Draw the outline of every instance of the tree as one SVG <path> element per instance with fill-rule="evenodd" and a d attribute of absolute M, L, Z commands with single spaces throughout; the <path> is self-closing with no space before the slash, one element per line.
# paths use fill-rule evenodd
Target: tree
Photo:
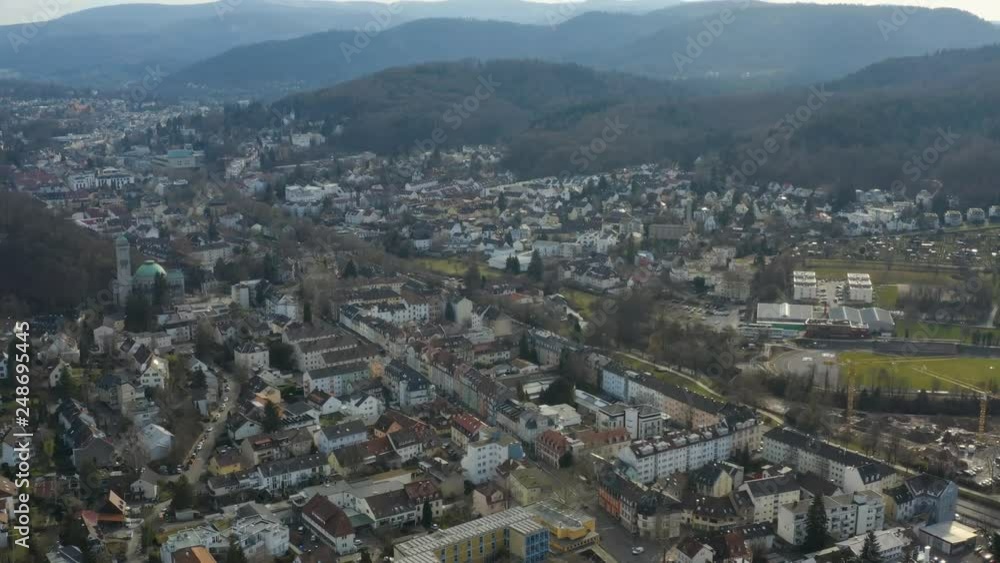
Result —
<path fill-rule="evenodd" d="M 152 329 L 153 317 L 153 310 L 149 303 L 142 295 L 136 294 L 131 294 L 127 300 L 125 310 L 125 330 L 131 332 L 146 332 Z"/>
<path fill-rule="evenodd" d="M 542 281 L 544 274 L 544 265 L 541 256 L 537 249 L 533 251 L 527 271 L 528 276 L 537 281 Z"/>
<path fill-rule="evenodd" d="M 828 520 L 822 495 L 815 495 L 807 513 L 806 526 L 806 536 L 803 545 L 803 549 L 807 552 L 816 551 L 821 549 L 825 546 L 827 539 L 827 532 Z"/>
<path fill-rule="evenodd" d="M 230 541 L 226 556 L 225 563 L 247 563 L 247 558 L 241 546 L 236 542 L 235 538 L 231 538 Z"/>
<path fill-rule="evenodd" d="M 424 528 L 430 528 L 433 523 L 433 513 L 431 505 L 429 502 L 425 501 L 423 505 L 422 514 L 422 524 Z"/>
<path fill-rule="evenodd" d="M 873 530 L 870 530 L 866 536 L 861 550 L 860 558 L 863 563 L 881 563 L 882 559 L 880 554 L 881 548 L 875 535 Z"/>
<path fill-rule="evenodd" d="M 553 382 L 539 395 L 539 403 L 550 405 L 562 404 L 575 405 L 575 387 L 570 380 L 560 377 Z"/>
<path fill-rule="evenodd" d="M 512 255 L 507 258 L 505 265 L 505 271 L 512 274 L 516 275 L 520 273 L 520 262 L 516 255 Z"/>
<path fill-rule="evenodd" d="M 345 279 L 354 278 L 358 277 L 357 267 L 353 259 L 348 261 L 345 267 L 341 277 Z"/>
<path fill-rule="evenodd" d="M 573 457 L 571 451 L 568 451 L 562 455 L 559 460 L 559 468 L 567 468 L 573 466 Z"/>
<path fill-rule="evenodd" d="M 162 274 L 158 274 L 154 279 L 154 283 L 152 297 L 153 306 L 160 312 L 167 305 L 168 299 L 168 288 L 166 278 L 166 276 Z"/>
<path fill-rule="evenodd" d="M 264 418 L 262 422 L 262 427 L 265 432 L 272 432 L 281 428 L 281 420 L 280 413 L 277 406 L 273 402 L 268 402 L 265 407 L 264 412 Z"/>
<path fill-rule="evenodd" d="M 294 350 L 291 345 L 279 341 L 269 342 L 269 359 L 270 365 L 280 370 L 287 371 L 295 370 L 294 357 Z"/>
<path fill-rule="evenodd" d="M 993 532 L 990 541 L 990 551 L 995 554 L 1000 553 L 1000 532 Z"/>
<path fill-rule="evenodd" d="M 467 291 L 469 291 L 482 286 L 482 277 L 477 264 L 473 263 L 467 269 L 463 277 L 464 284 Z"/>
<path fill-rule="evenodd" d="M 311 304 L 308 300 L 303 305 L 303 321 L 308 324 L 312 324 L 312 309 Z"/>
<path fill-rule="evenodd" d="M 194 491 L 192 486 L 185 475 L 181 475 L 179 479 L 174 484 L 174 494 L 171 503 L 171 509 L 175 511 L 187 509 L 192 507 L 194 502 Z"/>
<path fill-rule="evenodd" d="M 456 318 L 456 314 L 454 306 L 450 300 L 446 305 L 444 315 L 445 320 L 451 322 L 455 322 Z"/>

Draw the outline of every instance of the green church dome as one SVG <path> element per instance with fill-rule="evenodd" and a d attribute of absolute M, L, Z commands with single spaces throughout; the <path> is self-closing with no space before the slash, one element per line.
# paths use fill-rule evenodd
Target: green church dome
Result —
<path fill-rule="evenodd" d="M 147 260 L 135 271 L 134 278 L 138 281 L 147 281 L 152 284 L 158 276 L 162 275 L 166 277 L 167 273 L 162 266 L 152 260 Z"/>

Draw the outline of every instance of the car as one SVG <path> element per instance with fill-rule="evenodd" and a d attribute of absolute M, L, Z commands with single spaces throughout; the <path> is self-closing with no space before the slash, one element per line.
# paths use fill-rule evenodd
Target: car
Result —
<path fill-rule="evenodd" d="M 644 551 L 644 547 L 640 546 L 636 546 L 632 548 L 631 553 L 634 555 L 638 555 L 643 553 Z"/>
<path fill-rule="evenodd" d="M 212 426 L 208 426 L 205 431 L 210 433 L 214 431 L 214 427 Z"/>
<path fill-rule="evenodd" d="M 175 468 L 176 474 L 180 474 L 184 472 L 184 470 L 183 466 L 179 465 Z"/>
<path fill-rule="evenodd" d="M 359 546 L 363 545 L 363 541 L 359 539 L 355 539 L 354 542 L 353 542 L 355 546 Z"/>

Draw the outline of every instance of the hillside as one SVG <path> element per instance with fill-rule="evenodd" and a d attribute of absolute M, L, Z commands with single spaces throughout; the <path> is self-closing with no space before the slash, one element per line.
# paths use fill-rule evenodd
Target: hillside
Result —
<path fill-rule="evenodd" d="M 174 90 L 189 84 L 214 91 L 264 95 L 335 84 L 387 68 L 430 62 L 466 59 L 531 58 L 557 62 L 572 62 L 602 69 L 634 73 L 661 79 L 709 79 L 775 87 L 834 79 L 887 58 L 920 55 L 944 49 L 982 46 L 1000 41 L 1000 33 L 995 26 L 968 13 L 949 9 L 917 9 L 904 25 L 884 36 L 878 22 L 890 21 L 895 7 L 727 2 L 695 2 L 642 14 L 586 13 L 555 26 L 444 19 L 415 21 L 381 32 L 362 49 L 353 50 L 354 33 L 330 32 L 237 48 L 188 67 L 166 81 Z M 689 48 L 689 43 L 700 36 L 705 46 Z M 715 35 L 706 31 L 706 25 L 716 30 Z"/>
<path fill-rule="evenodd" d="M 344 149 L 369 149 L 383 152 L 410 151 L 440 126 L 446 134 L 445 145 L 499 141 L 509 147 L 507 165 L 524 176 L 591 172 L 634 162 L 668 160 L 690 165 L 700 156 L 718 158 L 717 178 L 722 180 L 771 137 L 779 147 L 749 180 L 756 182 L 780 180 L 816 186 L 827 185 L 849 193 L 856 187 L 916 186 L 925 179 L 938 178 L 968 203 L 986 204 L 999 202 L 994 180 L 1000 173 L 1000 161 L 992 157 L 1000 148 L 1000 124 L 993 109 L 1000 106 L 1000 85 L 967 92 L 961 60 L 978 70 L 1000 65 L 1000 49 L 989 47 L 878 64 L 821 90 L 830 94 L 827 100 L 817 100 L 809 88 L 793 87 L 766 93 L 692 97 L 688 83 L 660 82 L 588 70 L 579 66 L 523 61 L 434 64 L 392 70 L 316 92 L 291 96 L 276 104 L 310 119 L 338 118 L 345 121 L 345 134 L 335 142 Z M 501 85 L 464 120 L 449 120 L 449 108 L 475 91 L 480 76 L 490 76 Z M 959 135 L 932 165 L 914 176 L 912 159 L 934 144 L 942 130 Z M 914 87 L 916 72 L 908 73 L 899 66 L 952 64 L 951 72 L 942 74 L 936 90 Z M 624 130 L 592 161 L 580 161 L 581 148 L 603 135 L 609 122 L 624 124 Z M 807 119 L 789 121 L 787 116 L 817 101 Z"/>
<path fill-rule="evenodd" d="M 0 299 L 10 310 L 27 308 L 32 313 L 60 312 L 70 310 L 89 299 L 99 300 L 99 292 L 108 289 L 114 270 L 114 259 L 111 243 L 48 211 L 44 204 L 26 195 L 9 192 L 0 192 L 0 240 Z"/>
<path fill-rule="evenodd" d="M 70 84 L 115 88 L 127 80 L 141 77 L 149 66 L 160 66 L 164 72 L 171 72 L 239 46 L 277 40 L 286 40 L 328 30 L 349 30 L 352 40 L 356 29 L 386 29 L 411 21 L 428 18 L 476 18 L 548 25 L 591 10 L 645 11 L 673 4 L 679 0 L 589 0 L 568 10 L 560 10 L 549 4 L 512 0 L 448 0 L 437 2 L 399 2 L 390 13 L 384 4 L 376 2 L 335 2 L 312 0 L 222 0 L 214 3 L 187 5 L 138 4 L 101 7 L 77 12 L 28 28 L 21 25 L 0 26 L 0 33 L 5 39 L 0 46 L 0 77 L 47 81 L 52 80 Z M 58 2 L 59 13 L 66 13 L 82 2 Z M 30 20 L 38 14 L 38 5 L 24 4 L 31 10 L 27 15 Z"/>

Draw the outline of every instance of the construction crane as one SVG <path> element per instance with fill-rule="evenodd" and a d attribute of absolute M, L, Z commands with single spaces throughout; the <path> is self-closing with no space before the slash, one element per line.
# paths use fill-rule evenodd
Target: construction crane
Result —
<path fill-rule="evenodd" d="M 980 401 L 980 408 L 978 432 L 980 439 L 981 439 L 985 436 L 989 401 L 989 396 L 985 392 L 981 394 Z"/>
<path fill-rule="evenodd" d="M 845 416 L 847 427 L 847 432 L 850 436 L 852 427 L 851 421 L 854 413 L 855 393 L 855 366 L 854 362 L 848 362 L 848 374 L 846 383 L 847 387 L 847 398 Z"/>

